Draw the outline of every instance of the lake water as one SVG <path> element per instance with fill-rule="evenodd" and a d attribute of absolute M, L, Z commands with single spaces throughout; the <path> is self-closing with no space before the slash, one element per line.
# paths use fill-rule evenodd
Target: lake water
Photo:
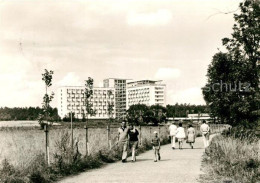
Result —
<path fill-rule="evenodd" d="M 32 127 L 36 126 L 34 127 L 38 127 L 40 126 L 38 122 L 39 121 L 0 121 L 0 127 Z M 53 123 L 53 125 L 60 125 L 57 123 Z"/>

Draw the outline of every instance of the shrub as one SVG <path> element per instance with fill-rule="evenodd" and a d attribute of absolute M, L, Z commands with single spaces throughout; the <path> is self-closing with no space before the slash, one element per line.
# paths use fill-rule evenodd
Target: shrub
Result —
<path fill-rule="evenodd" d="M 259 141 L 252 141 L 245 138 L 241 139 L 237 138 L 220 136 L 216 136 L 212 141 L 210 146 L 206 150 L 206 155 L 203 160 L 203 164 L 205 165 L 205 170 L 208 174 L 207 176 L 220 182 L 220 180 L 233 180 L 239 182 L 247 183 L 256 182 L 260 179 L 260 159 L 259 155 L 260 149 L 260 145 Z"/>
<path fill-rule="evenodd" d="M 231 127 L 222 131 L 222 135 L 226 137 L 230 137 L 239 139 L 243 141 L 244 140 L 246 140 L 252 142 L 257 141 L 259 140 L 259 136 L 258 138 L 254 129 L 247 129 L 243 127 L 237 127 L 231 128 Z"/>

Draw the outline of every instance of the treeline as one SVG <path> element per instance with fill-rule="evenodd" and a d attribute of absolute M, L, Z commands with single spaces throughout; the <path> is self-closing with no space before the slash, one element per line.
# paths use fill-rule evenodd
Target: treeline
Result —
<path fill-rule="evenodd" d="M 166 108 L 167 114 L 166 112 L 167 117 L 186 117 L 189 115 L 187 114 L 202 113 L 208 113 L 209 111 L 206 105 L 196 105 L 184 104 L 180 104 L 176 103 L 175 105 L 167 105 Z"/>
<path fill-rule="evenodd" d="M 42 109 L 39 107 L 14 107 L 16 108 L 1 107 L 0 110 L 0 119 L 1 121 L 20 120 L 37 120 L 40 114 L 42 113 Z M 50 111 L 50 117 L 51 121 L 59 121 L 60 119 L 58 115 L 58 111 L 57 108 L 51 108 Z"/>
<path fill-rule="evenodd" d="M 127 111 L 127 120 L 132 123 L 139 124 L 150 124 L 157 125 L 162 122 L 165 122 L 167 118 L 172 117 L 186 117 L 189 115 L 187 114 L 196 113 L 207 113 L 208 111 L 207 107 L 204 105 L 198 105 L 182 104 L 178 104 L 178 103 L 174 105 L 168 105 L 165 107 L 157 105 L 147 106 L 143 104 L 138 104 L 130 106 L 130 107 Z"/>

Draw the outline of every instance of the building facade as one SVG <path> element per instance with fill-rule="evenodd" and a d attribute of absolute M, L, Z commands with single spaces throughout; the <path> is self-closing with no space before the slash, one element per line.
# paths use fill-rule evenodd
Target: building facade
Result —
<path fill-rule="evenodd" d="M 72 112 L 74 113 L 76 118 L 82 119 L 83 117 L 83 113 L 85 113 L 85 117 L 86 116 L 84 92 L 85 90 L 84 86 L 66 86 L 64 87 L 60 87 L 58 90 L 58 113 L 61 118 L 63 118 L 67 115 Z M 115 104 L 115 89 L 113 88 L 105 87 L 107 88 L 102 88 L 94 87 L 93 90 L 93 95 L 90 99 L 90 101 L 93 105 L 93 109 L 97 112 L 95 116 L 89 116 L 90 119 L 107 119 L 109 118 L 108 111 L 108 102 Z M 112 117 L 115 117 L 115 108 L 114 106 L 114 110 L 112 113 Z M 108 95 L 109 91 L 111 91 L 111 95 Z"/>
<path fill-rule="evenodd" d="M 167 106 L 166 105 L 166 85 L 162 83 L 162 81 L 161 80 L 157 81 L 149 80 L 141 80 L 137 81 L 131 81 L 127 83 L 126 94 L 127 92 L 126 108 L 128 109 L 131 105 L 138 104 L 144 104 L 148 106 L 155 105 Z"/>
<path fill-rule="evenodd" d="M 109 78 L 103 80 L 103 87 L 108 88 L 106 87 L 111 87 L 115 88 L 115 114 L 117 119 L 122 119 L 125 117 L 126 113 L 126 82 L 129 80 L 127 79 Z"/>

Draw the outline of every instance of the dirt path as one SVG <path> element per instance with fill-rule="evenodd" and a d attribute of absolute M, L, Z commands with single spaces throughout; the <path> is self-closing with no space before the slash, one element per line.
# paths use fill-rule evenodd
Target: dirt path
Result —
<path fill-rule="evenodd" d="M 70 177 L 59 182 L 64 183 L 74 183 L 97 182 L 162 182 L 185 183 L 196 183 L 199 176 L 202 172 L 200 171 L 201 161 L 201 157 L 204 151 L 202 139 L 201 137 L 196 139 L 194 149 L 190 149 L 190 147 L 185 142 L 183 151 L 178 149 L 172 150 L 170 145 L 162 146 L 161 151 L 162 160 L 158 162 L 153 162 L 153 152 L 149 151 L 137 156 L 137 161 L 134 163 L 130 162 L 131 158 L 128 158 L 129 162 L 125 163 L 118 162 L 109 164 L 102 168 L 88 171 L 76 176 Z"/>

